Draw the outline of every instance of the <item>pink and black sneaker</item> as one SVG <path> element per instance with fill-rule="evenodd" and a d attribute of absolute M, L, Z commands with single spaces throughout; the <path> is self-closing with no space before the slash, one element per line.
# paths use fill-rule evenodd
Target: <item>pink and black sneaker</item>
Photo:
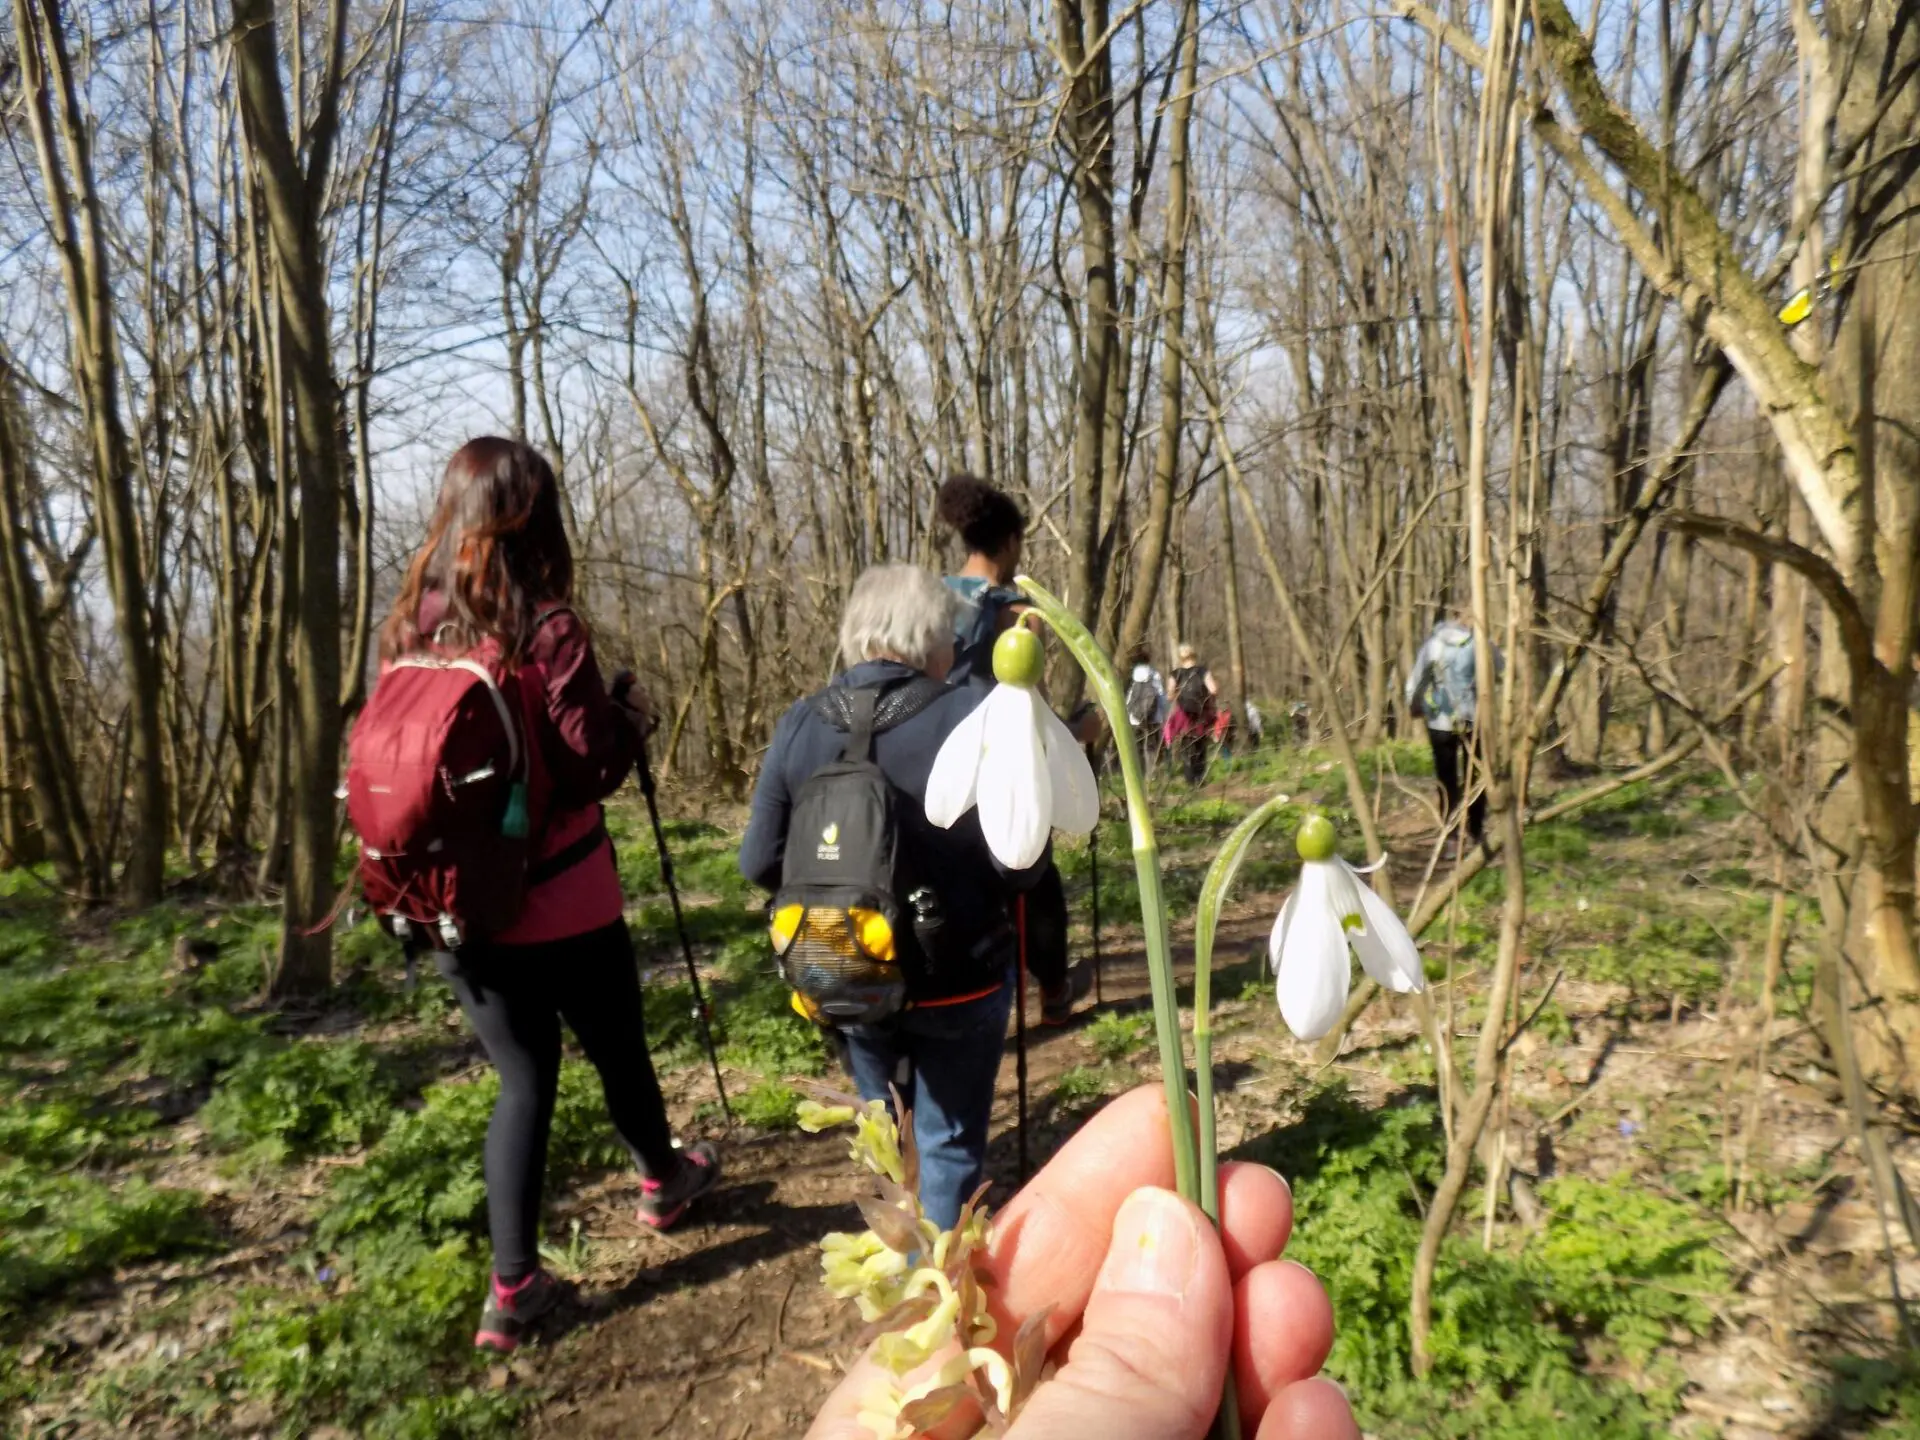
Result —
<path fill-rule="evenodd" d="M 475 1348 L 505 1355 L 515 1351 L 537 1320 L 553 1310 L 564 1294 L 563 1284 L 542 1268 L 509 1285 L 493 1275 L 489 1281 L 488 1296 L 474 1341 Z"/>
<path fill-rule="evenodd" d="M 720 1178 L 721 1170 L 718 1153 L 710 1143 L 700 1142 L 680 1151 L 680 1165 L 674 1173 L 664 1180 L 649 1178 L 642 1181 L 643 1197 L 637 1216 L 641 1222 L 657 1230 L 666 1230 L 679 1221 L 692 1203 L 712 1190 Z"/>

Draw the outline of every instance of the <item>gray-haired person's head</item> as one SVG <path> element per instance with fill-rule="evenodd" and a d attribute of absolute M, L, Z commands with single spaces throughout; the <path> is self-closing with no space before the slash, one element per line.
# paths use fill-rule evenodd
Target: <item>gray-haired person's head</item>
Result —
<path fill-rule="evenodd" d="M 838 634 L 842 663 L 848 668 L 872 659 L 892 659 L 921 670 L 928 670 L 943 658 L 950 664 L 955 631 L 955 595 L 939 577 L 919 567 L 900 562 L 871 567 L 857 578 L 846 605 Z"/>

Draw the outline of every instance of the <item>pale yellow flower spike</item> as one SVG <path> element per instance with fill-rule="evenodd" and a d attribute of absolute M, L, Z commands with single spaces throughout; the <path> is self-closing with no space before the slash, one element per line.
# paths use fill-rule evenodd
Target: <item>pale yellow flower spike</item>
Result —
<path fill-rule="evenodd" d="M 938 1289 L 940 1300 L 930 1315 L 901 1332 L 880 1337 L 875 1348 L 875 1358 L 897 1374 L 903 1374 L 932 1358 L 934 1353 L 957 1338 L 956 1329 L 960 1318 L 960 1300 L 945 1277 L 937 1271 L 923 1269 L 915 1272 L 908 1284 L 906 1298 L 910 1299 L 931 1289 Z"/>
<path fill-rule="evenodd" d="M 828 1234 L 820 1241 L 823 1284 L 834 1297 L 853 1300 L 869 1324 L 919 1296 L 934 1295 L 934 1307 L 922 1318 L 877 1338 L 873 1356 L 895 1374 L 905 1374 L 945 1351 L 953 1351 L 932 1377 L 907 1390 L 892 1382 L 875 1386 L 862 1399 L 859 1420 L 878 1440 L 911 1440 L 913 1429 L 901 1420 L 902 1409 L 940 1390 L 963 1383 L 976 1371 L 993 1392 L 998 1409 L 1010 1418 L 1013 1410 L 1013 1374 L 1007 1362 L 989 1347 L 998 1330 L 978 1284 L 955 1285 L 946 1272 L 963 1240 L 971 1253 L 988 1245 L 992 1230 L 985 1210 L 971 1211 L 964 1230 L 941 1231 L 918 1210 L 917 1202 L 910 1207 L 921 1242 L 916 1266 L 870 1231 Z M 851 1122 L 855 1131 L 849 1154 L 862 1166 L 898 1186 L 905 1186 L 905 1166 L 899 1130 L 884 1102 L 873 1101 L 859 1108 L 802 1102 L 799 1123 L 811 1133 Z"/>
<path fill-rule="evenodd" d="M 829 1106 L 811 1100 L 803 1100 L 797 1105 L 796 1120 L 799 1128 L 808 1133 L 819 1133 L 838 1126 L 853 1123 L 857 1114 L 854 1107 L 845 1105 Z"/>
<path fill-rule="evenodd" d="M 897 1127 L 884 1101 L 876 1100 L 868 1103 L 863 1112 L 854 1117 L 855 1137 L 851 1147 L 851 1157 L 875 1174 L 883 1176 L 897 1184 L 904 1184 L 904 1165 Z"/>
<path fill-rule="evenodd" d="M 823 1278 L 830 1293 L 837 1298 L 856 1300 L 864 1321 L 873 1321 L 906 1298 L 908 1258 L 889 1249 L 870 1231 L 857 1234 L 831 1233 L 821 1240 Z"/>

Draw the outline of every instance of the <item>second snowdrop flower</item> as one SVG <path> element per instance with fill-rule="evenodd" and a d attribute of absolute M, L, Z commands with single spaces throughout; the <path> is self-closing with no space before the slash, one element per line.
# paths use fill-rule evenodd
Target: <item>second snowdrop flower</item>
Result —
<path fill-rule="evenodd" d="M 946 829 L 976 806 L 988 848 L 1002 864 L 1022 870 L 1039 861 L 1054 827 L 1075 834 L 1089 834 L 1098 820 L 1098 792 L 1092 769 L 1079 742 L 1036 692 L 1044 662 L 1039 638 L 1018 624 L 999 637 L 992 656 L 997 687 L 947 738 L 936 758 L 928 782 L 924 807 L 930 823 Z"/>
<path fill-rule="evenodd" d="M 1269 955 L 1277 974 L 1278 999 L 1284 1020 L 1298 1039 L 1313 1041 L 1325 1036 L 1339 1019 L 1347 1001 L 1351 970 L 1349 946 L 1373 980 L 1396 994 L 1423 990 L 1426 980 L 1417 948 L 1401 918 L 1335 852 L 1334 827 L 1322 816 L 1310 816 L 1301 826 L 1295 842 L 1303 863 L 1299 883 L 1284 904 L 1271 934 Z"/>

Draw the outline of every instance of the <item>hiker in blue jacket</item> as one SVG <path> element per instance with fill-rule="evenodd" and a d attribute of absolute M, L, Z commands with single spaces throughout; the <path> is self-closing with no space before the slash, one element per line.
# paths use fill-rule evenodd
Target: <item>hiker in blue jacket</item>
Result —
<path fill-rule="evenodd" d="M 994 687 L 991 654 L 999 634 L 1013 623 L 1026 601 L 1013 582 L 1020 568 L 1026 517 L 1011 496 L 975 476 L 955 473 L 940 486 L 936 507 L 941 520 L 959 535 L 968 552 L 960 573 L 945 578 L 957 601 L 955 661 L 949 680 L 983 692 Z M 1088 964 L 1069 965 L 1068 940 L 1069 912 L 1062 879 L 1049 849 L 1039 880 L 1025 899 L 1026 961 L 1042 996 L 1041 1023 L 1049 1027 L 1066 1025 L 1076 1003 L 1090 992 L 1094 978 Z M 1083 745 L 1097 738 L 1102 725 L 1092 709 L 1068 722 Z"/>
<path fill-rule="evenodd" d="M 994 1090 L 1013 996 L 1013 898 L 1034 883 L 1041 866 L 1011 872 L 992 856 L 972 809 L 948 830 L 930 825 L 924 814 L 925 787 L 936 756 L 947 737 L 984 699 L 984 691 L 949 685 L 905 719 L 873 736 L 873 761 L 904 801 L 898 812 L 911 872 L 931 881 L 913 896 L 899 896 L 903 911 L 921 911 L 925 889 L 934 892 L 930 911 L 940 916 L 941 956 L 906 969 L 906 1009 L 880 1023 L 842 1025 L 849 1067 L 863 1099 L 886 1099 L 894 1087 L 911 1110 L 921 1163 L 920 1197 L 926 1214 L 944 1229 L 952 1226 L 983 1175 Z M 866 570 L 851 591 L 839 633 L 843 669 L 829 688 L 888 691 L 921 680 L 946 681 L 953 658 L 953 597 L 937 576 L 917 567 L 893 563 Z M 812 696 L 797 701 L 779 721 L 760 771 L 737 863 L 745 878 L 772 892 L 780 887 L 794 804 L 807 780 L 841 756 L 848 736 L 828 720 Z"/>
<path fill-rule="evenodd" d="M 1405 697 L 1411 712 L 1425 722 L 1433 759 L 1435 775 L 1444 795 L 1445 825 L 1449 830 L 1458 823 L 1469 782 L 1468 759 L 1475 754 L 1473 743 L 1477 713 L 1475 646 L 1472 628 L 1457 619 L 1442 620 L 1423 644 L 1408 675 Z M 1465 811 L 1467 835 L 1472 844 L 1481 842 L 1485 813 L 1485 788 L 1483 783 L 1475 785 Z M 1493 656 L 1496 674 L 1504 661 L 1496 645 Z"/>

